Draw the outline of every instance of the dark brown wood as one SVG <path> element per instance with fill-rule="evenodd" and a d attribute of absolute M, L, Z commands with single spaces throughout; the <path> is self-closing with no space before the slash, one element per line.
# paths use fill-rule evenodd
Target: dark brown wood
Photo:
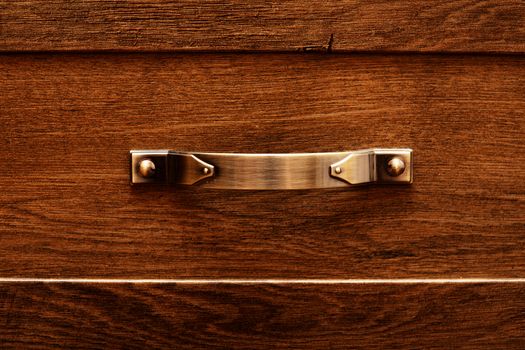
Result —
<path fill-rule="evenodd" d="M 525 277 L 525 59 L 520 57 L 418 56 L 234 55 L 143 55 L 12 55 L 0 57 L 1 154 L 0 189 L 0 277 L 142 277 L 146 278 L 221 277 L 259 278 Z M 371 147 L 413 147 L 415 158 L 415 181 L 412 187 L 366 187 L 350 189 L 298 191 L 242 191 L 183 189 L 150 186 L 131 188 L 128 176 L 128 150 L 133 149 L 162 149 L 228 152 L 313 152 L 360 149 Z"/>
<path fill-rule="evenodd" d="M 228 348 L 261 349 L 275 348 L 400 349 L 415 348 L 436 349 L 522 349 L 525 345 L 525 288 L 524 284 L 436 285 L 170 285 L 31 284 L 0 284 L 0 341 L 3 348 L 23 348 L 56 349 L 73 348 L 77 349 Z"/>
<path fill-rule="evenodd" d="M 175 1 L 142 0 L 136 1 L 97 0 L 77 1 L 60 0 L 54 1 L 35 1 L 5 0 L 0 2 L 0 51 L 65 50 L 169 50 L 213 50 L 356 51 L 525 52 L 525 4 L 518 0 L 493 0 L 483 1 L 461 0 L 445 1 L 435 0 L 389 1 L 350 0 L 334 1 L 317 0 L 313 1 L 292 0 L 288 1 L 222 1 L 197 1 L 193 0 Z"/>

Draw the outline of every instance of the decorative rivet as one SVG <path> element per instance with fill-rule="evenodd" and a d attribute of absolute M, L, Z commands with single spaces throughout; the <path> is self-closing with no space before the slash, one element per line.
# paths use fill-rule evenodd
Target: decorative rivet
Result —
<path fill-rule="evenodd" d="M 207 175 L 208 173 L 209 175 L 210 169 L 205 167 L 205 168 L 202 169 L 203 174 Z"/>
<path fill-rule="evenodd" d="M 144 178 L 148 178 L 152 177 L 155 173 L 155 165 L 153 161 L 149 159 L 144 159 L 140 162 L 139 167 L 139 174 Z"/>
<path fill-rule="evenodd" d="M 336 167 L 335 170 L 336 175 L 337 174 L 341 174 L 342 172 L 342 171 L 341 167 Z"/>
<path fill-rule="evenodd" d="M 393 157 L 387 162 L 386 166 L 386 170 L 389 175 L 393 177 L 396 177 L 404 173 L 405 168 L 405 164 L 403 160 L 401 158 L 397 157 Z"/>

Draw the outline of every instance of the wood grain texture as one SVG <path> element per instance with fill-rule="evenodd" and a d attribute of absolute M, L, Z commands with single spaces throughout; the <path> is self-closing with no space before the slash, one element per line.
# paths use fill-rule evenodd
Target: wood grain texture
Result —
<path fill-rule="evenodd" d="M 0 189 L 0 277 L 92 277 L 157 278 L 214 277 L 269 278 L 525 277 L 525 171 L 525 59 L 521 57 L 327 55 L 171 55 L 167 54 L 95 55 L 10 55 L 0 57 L 1 156 Z M 152 186 L 131 188 L 128 175 L 128 150 L 133 149 L 165 149 L 226 152 L 315 152 L 359 149 L 370 147 L 412 147 L 415 159 L 415 181 L 412 187 L 374 187 L 303 191 L 239 191 L 169 188 Z"/>
<path fill-rule="evenodd" d="M 420 0 L 402 1 L 378 0 L 303 1 L 299 0 L 277 1 L 197 1 L 193 0 L 175 1 L 142 0 L 130 1 L 100 0 L 76 1 L 61 0 L 53 1 L 36 1 L 5 0 L 0 2 L 0 51 L 69 50 L 146 50 L 150 51 L 193 50 L 268 50 L 291 51 L 301 50 L 350 51 L 499 52 L 525 53 L 525 3 L 517 0 L 479 0 L 429 1 Z"/>
<path fill-rule="evenodd" d="M 0 340 L 3 349 L 18 348 L 61 349 L 65 348 L 88 349 L 231 348 L 248 349 L 287 348 L 300 349 L 309 348 L 366 349 L 376 348 L 393 349 L 522 349 L 525 345 L 525 288 L 523 284 L 441 285 L 337 285 L 330 286 L 250 285 L 166 285 L 26 284 L 20 285 L 0 284 Z"/>

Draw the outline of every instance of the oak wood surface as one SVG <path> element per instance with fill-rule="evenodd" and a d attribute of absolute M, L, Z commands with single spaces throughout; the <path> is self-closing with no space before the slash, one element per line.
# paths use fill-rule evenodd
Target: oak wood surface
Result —
<path fill-rule="evenodd" d="M 270 55 L 71 54 L 65 55 L 10 55 L 0 56 L 1 156 L 0 187 L 0 277 L 88 277 L 157 278 L 216 277 L 262 278 L 525 277 L 525 78 L 525 59 L 521 57 L 334 55 Z M 359 149 L 370 147 L 412 147 L 415 159 L 415 183 L 410 187 L 372 187 L 306 191 L 238 191 L 170 188 L 150 186 L 131 188 L 128 176 L 128 150 L 133 149 L 163 149 L 228 152 L 315 152 Z"/>
<path fill-rule="evenodd" d="M 307 50 L 352 51 L 497 52 L 525 53 L 525 3 L 517 0 L 478 0 L 428 1 L 421 0 L 401 1 L 377 0 L 303 1 L 299 0 L 277 1 L 218 1 L 197 1 L 193 0 L 175 1 L 142 0 L 130 1 L 103 0 L 71 1 L 65 0 L 45 1 L 0 0 L 0 51 L 71 50 L 149 50 L 271 50 L 286 51 Z"/>
<path fill-rule="evenodd" d="M 306 348 L 369 349 L 522 349 L 525 345 L 525 288 L 523 284 L 466 284 L 425 285 L 213 285 L 59 284 L 0 284 L 0 342 L 2 348 L 77 349 L 241 348 L 250 349 L 287 348 L 302 349 Z"/>

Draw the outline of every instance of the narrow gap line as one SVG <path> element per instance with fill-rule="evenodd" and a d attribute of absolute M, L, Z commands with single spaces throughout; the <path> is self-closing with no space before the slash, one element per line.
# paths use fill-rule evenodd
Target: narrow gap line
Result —
<path fill-rule="evenodd" d="M 472 50 L 468 51 L 440 50 L 435 51 L 429 50 L 425 51 L 409 50 L 365 50 L 339 49 L 335 50 L 332 48 L 329 52 L 327 47 L 318 46 L 314 46 L 310 52 L 307 47 L 296 47 L 289 49 L 195 49 L 140 49 L 136 50 L 123 48 L 105 49 L 49 49 L 43 50 L 11 49 L 0 49 L 0 56 L 5 55 L 100 55 L 214 55 L 284 55 L 307 56 L 312 55 L 339 56 L 436 56 L 463 57 L 467 56 L 476 57 L 523 57 L 524 51 L 500 51 L 496 50 L 480 51 Z"/>
<path fill-rule="evenodd" d="M 85 278 L 0 278 L 0 283 L 85 283 L 118 284 L 130 283 L 139 284 L 322 284 L 326 285 L 335 284 L 445 284 L 490 283 L 525 283 L 525 278 L 440 278 L 436 279 L 412 278 L 390 279 L 107 279 Z"/>

